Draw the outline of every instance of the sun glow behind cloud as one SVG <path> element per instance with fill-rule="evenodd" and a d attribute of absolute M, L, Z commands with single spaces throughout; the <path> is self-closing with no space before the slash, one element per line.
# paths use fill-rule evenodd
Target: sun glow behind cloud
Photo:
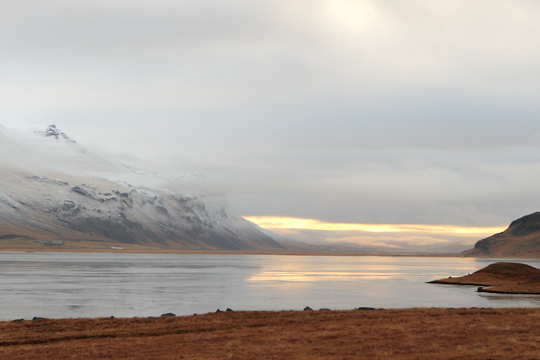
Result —
<path fill-rule="evenodd" d="M 429 233 L 459 235 L 467 236 L 476 235 L 485 235 L 487 236 L 504 231 L 504 227 L 467 227 L 447 225 L 431 225 L 409 224 L 371 224 L 349 223 L 335 223 L 323 222 L 318 220 L 287 217 L 247 216 L 246 219 L 265 229 L 296 229 L 315 230 L 338 231 L 355 231 L 377 233 Z"/>
<path fill-rule="evenodd" d="M 333 0 L 328 3 L 329 9 L 329 14 L 336 23 L 345 30 L 355 33 L 367 26 L 369 18 L 374 17 L 375 13 L 375 8 L 368 2 L 361 2 L 350 0 Z"/>

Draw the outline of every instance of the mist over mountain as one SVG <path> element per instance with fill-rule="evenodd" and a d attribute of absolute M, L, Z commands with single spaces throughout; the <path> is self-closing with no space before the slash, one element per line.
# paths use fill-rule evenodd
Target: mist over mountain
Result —
<path fill-rule="evenodd" d="M 59 240 L 66 242 L 82 241 L 142 245 L 181 250 L 255 250 L 284 249 L 282 245 L 260 230 L 257 226 L 238 216 L 228 213 L 223 195 L 200 192 L 171 191 L 164 185 L 182 179 L 121 163 L 90 152 L 55 126 L 51 125 L 44 130 L 14 130 L 0 126 L 0 237 L 2 241 L 25 241 L 29 242 Z"/>

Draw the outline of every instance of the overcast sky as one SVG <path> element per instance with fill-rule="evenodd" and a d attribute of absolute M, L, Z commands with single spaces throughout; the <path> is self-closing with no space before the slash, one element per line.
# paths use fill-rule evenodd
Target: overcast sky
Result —
<path fill-rule="evenodd" d="M 518 217 L 540 209 L 540 2 L 533 0 L 370 1 L 336 0 L 227 0 L 162 0 L 22 1 L 0 0 L 0 124 L 10 127 L 41 127 L 52 123 L 85 146 L 132 161 L 139 157 L 147 167 L 178 174 L 195 173 L 205 175 L 196 186 L 225 193 L 234 212 L 247 216 L 286 216 L 331 222 L 452 225 L 463 226 L 505 226 Z"/>

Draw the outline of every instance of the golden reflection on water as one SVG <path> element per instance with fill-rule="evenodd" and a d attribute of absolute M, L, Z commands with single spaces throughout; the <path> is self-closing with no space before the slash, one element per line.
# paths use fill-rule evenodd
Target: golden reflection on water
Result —
<path fill-rule="evenodd" d="M 246 279 L 247 284 L 258 286 L 286 286 L 289 284 L 296 287 L 301 286 L 311 286 L 317 282 L 353 282 L 363 280 L 386 280 L 404 276 L 408 276 L 401 271 L 402 267 L 398 265 L 400 259 L 384 258 L 384 264 L 376 257 L 364 257 L 358 262 L 342 261 L 340 257 L 317 258 L 316 267 L 309 257 L 300 257 L 290 256 L 288 257 L 274 257 L 272 266 L 252 275 Z"/>
<path fill-rule="evenodd" d="M 264 271 L 248 278 L 247 282 L 251 283 L 284 282 L 306 282 L 304 283 L 322 281 L 353 281 L 359 278 L 366 279 L 391 279 L 401 274 L 397 273 L 367 272 L 358 273 L 356 272 L 296 272 L 274 271 Z"/>
<path fill-rule="evenodd" d="M 437 270 L 441 265 L 442 259 L 426 258 L 378 257 L 362 257 L 354 258 L 332 257 L 321 257 L 313 258 L 309 256 L 276 256 L 271 258 L 271 263 L 246 277 L 246 284 L 252 287 L 264 287 L 285 288 L 289 291 L 301 292 L 311 288 L 322 286 L 323 288 L 344 286 L 353 288 L 368 283 L 377 285 L 376 288 L 372 286 L 370 291 L 393 291 L 388 289 L 384 290 L 380 285 L 387 281 L 418 281 L 422 284 L 426 281 L 449 276 L 461 276 L 480 266 L 474 259 L 451 259 L 455 274 L 445 272 L 439 274 Z M 457 270 L 463 267 L 463 271 Z"/>

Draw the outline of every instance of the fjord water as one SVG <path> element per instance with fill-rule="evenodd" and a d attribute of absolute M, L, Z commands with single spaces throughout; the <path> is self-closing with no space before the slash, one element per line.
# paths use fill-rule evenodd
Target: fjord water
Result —
<path fill-rule="evenodd" d="M 497 295 L 474 292 L 477 287 L 427 284 L 427 281 L 445 277 L 466 275 L 497 261 L 492 259 L 422 257 L 332 256 L 229 255 L 88 253 L 2 252 L 0 256 L 0 320 L 40 317 L 63 318 L 113 316 L 117 317 L 156 316 L 170 312 L 180 315 L 211 312 L 228 308 L 236 310 L 302 310 L 306 305 L 312 308 L 349 309 L 360 307 L 391 308 L 432 307 L 540 307 L 540 296 Z M 536 267 L 540 267 L 540 260 L 516 260 Z"/>

